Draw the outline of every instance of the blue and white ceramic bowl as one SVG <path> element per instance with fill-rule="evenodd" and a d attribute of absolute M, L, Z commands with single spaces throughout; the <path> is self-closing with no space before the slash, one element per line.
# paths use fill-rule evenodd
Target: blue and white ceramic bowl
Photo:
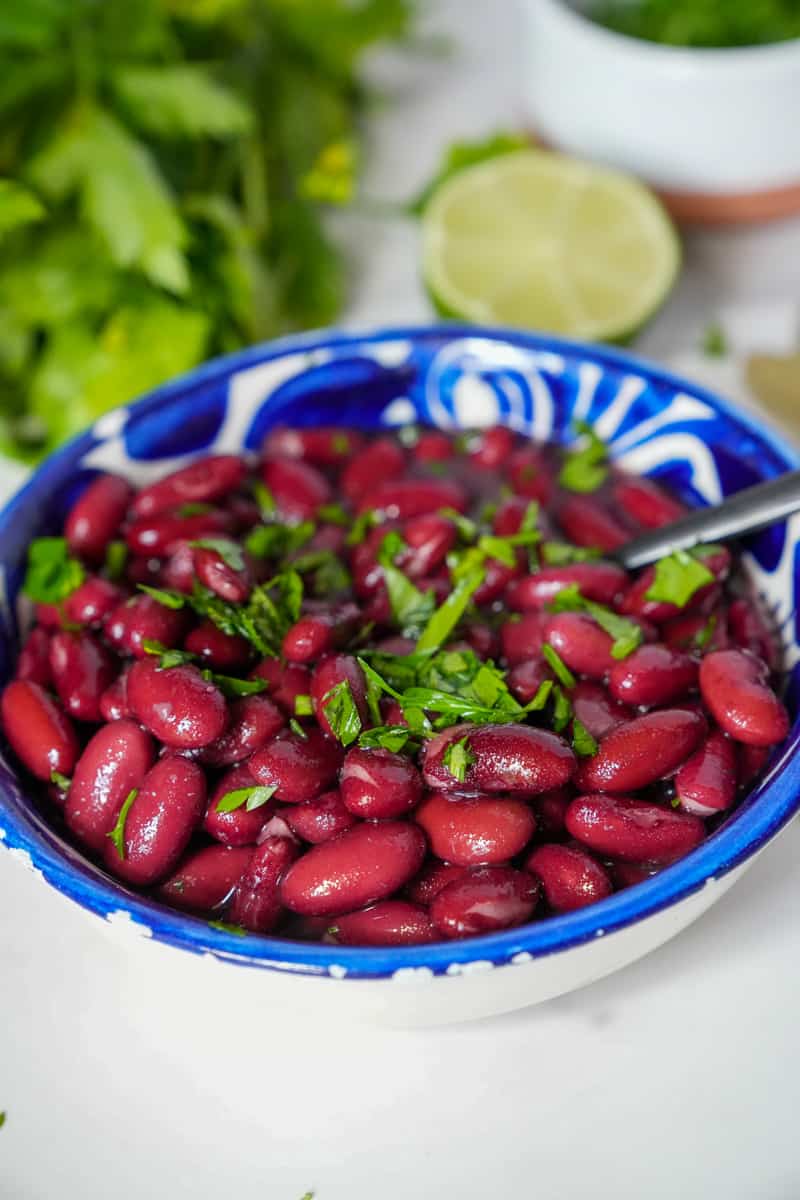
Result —
<path fill-rule="evenodd" d="M 208 364 L 125 408 L 110 413 L 46 462 L 0 516 L 0 684 L 11 674 L 22 616 L 16 601 L 30 538 L 58 529 L 66 510 L 96 470 L 114 470 L 140 485 L 183 465 L 193 454 L 256 449 L 272 424 L 339 424 L 375 428 L 423 421 L 448 429 L 504 423 L 539 440 L 566 439 L 576 417 L 591 421 L 622 467 L 662 479 L 694 503 L 712 503 L 731 492 L 799 465 L 795 455 L 778 436 L 701 389 L 611 349 L 577 345 L 539 336 L 470 327 L 442 326 L 364 333 L 318 333 L 257 347 Z M 785 746 L 776 753 L 764 780 L 724 826 L 694 852 L 659 875 L 584 910 L 495 935 L 460 942 L 392 949 L 345 948 L 226 933 L 129 891 L 89 862 L 48 827 L 22 788 L 11 765 L 0 760 L 0 844 L 110 928 L 145 935 L 128 942 L 176 977 L 173 986 L 197 987 L 197 975 L 222 974 L 227 992 L 261 989 L 266 1003 L 315 1008 L 327 1017 L 436 1023 L 506 1011 L 564 993 L 626 965 L 678 933 L 721 896 L 800 808 L 800 735 L 796 722 Z M 800 649 L 797 556 L 800 516 L 753 539 L 747 554 L 747 567 L 782 629 L 792 711 L 797 712 Z"/>

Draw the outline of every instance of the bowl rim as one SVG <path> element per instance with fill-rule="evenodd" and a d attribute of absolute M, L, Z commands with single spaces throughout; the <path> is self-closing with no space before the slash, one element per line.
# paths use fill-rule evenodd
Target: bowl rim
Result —
<path fill-rule="evenodd" d="M 129 891 L 73 850 L 66 852 L 59 836 L 18 807 L 12 788 L 0 781 L 0 842 L 42 875 L 55 889 L 101 917 L 132 923 L 143 934 L 183 949 L 250 966 L 335 978 L 364 979 L 460 973 L 475 965 L 483 969 L 559 953 L 625 929 L 710 887 L 761 851 L 800 808 L 800 717 L 774 757 L 763 780 L 737 809 L 735 819 L 718 830 L 698 848 L 657 875 L 586 908 L 502 932 L 458 941 L 444 941 L 418 946 L 364 948 L 295 941 L 253 933 L 243 937 Z M 320 330 L 281 338 L 211 360 L 112 412 L 143 413 L 181 396 L 198 384 L 223 380 L 233 373 L 291 353 L 400 341 L 415 345 L 461 338 L 510 343 L 525 349 L 591 361 L 599 366 L 638 373 L 650 382 L 696 396 L 770 449 L 786 470 L 800 465 L 800 455 L 777 430 L 701 386 L 625 351 L 525 331 L 452 322 L 432 324 Z M 61 476 L 64 466 L 105 436 L 107 415 L 48 457 L 0 513 L 0 568 L 2 572 L 3 542 L 21 507 Z"/>
<path fill-rule="evenodd" d="M 800 37 L 768 43 L 728 47 L 690 47 L 654 42 L 617 31 L 592 20 L 590 16 L 575 7 L 567 0 L 526 0 L 527 4 L 548 11 L 550 18 L 562 22 L 562 26 L 586 42 L 594 41 L 608 52 L 617 51 L 627 56 L 649 57 L 653 66 L 659 59 L 664 66 L 681 68 L 683 72 L 691 68 L 701 68 L 704 74 L 710 70 L 719 74 L 738 75 L 743 69 L 752 68 L 760 73 L 762 67 L 770 68 L 778 65 L 797 66 L 800 55 Z"/>

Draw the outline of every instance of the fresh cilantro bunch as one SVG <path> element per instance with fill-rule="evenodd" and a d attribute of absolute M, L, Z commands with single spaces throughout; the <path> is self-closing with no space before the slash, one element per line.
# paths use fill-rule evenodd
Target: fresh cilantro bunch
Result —
<path fill-rule="evenodd" d="M 326 324 L 338 312 L 344 291 L 341 262 L 321 223 L 319 203 L 345 203 L 352 197 L 358 163 L 357 121 L 366 97 L 357 74 L 362 52 L 382 39 L 403 37 L 409 29 L 413 0 L 28 0 L 4 4 L 0 24 L 0 450 L 33 460 L 105 411 L 214 354 L 292 329 Z"/>

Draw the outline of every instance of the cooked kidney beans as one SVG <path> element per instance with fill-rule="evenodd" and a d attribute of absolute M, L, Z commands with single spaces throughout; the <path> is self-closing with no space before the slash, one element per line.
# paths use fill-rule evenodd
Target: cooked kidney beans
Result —
<path fill-rule="evenodd" d="M 775 689 L 779 644 L 728 549 L 713 546 L 629 574 L 613 561 L 612 550 L 634 534 L 675 520 L 685 506 L 658 483 L 594 465 L 583 479 L 580 452 L 536 446 L 504 427 L 463 434 L 411 429 L 378 436 L 333 428 L 270 430 L 259 457 L 203 457 L 139 491 L 112 474 L 92 477 L 66 517 L 63 536 L 40 545 L 26 585 L 37 614 L 0 705 L 5 738 L 60 828 L 109 872 L 182 911 L 256 933 L 327 940 L 346 946 L 402 946 L 489 933 L 583 907 L 646 879 L 698 845 L 731 812 L 789 730 L 789 716 Z"/>

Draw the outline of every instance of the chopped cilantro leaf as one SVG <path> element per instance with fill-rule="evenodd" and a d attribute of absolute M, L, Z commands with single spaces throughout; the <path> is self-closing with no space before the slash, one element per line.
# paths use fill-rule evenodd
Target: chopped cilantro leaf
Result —
<path fill-rule="evenodd" d="M 572 727 L 572 745 L 575 752 L 579 755 L 584 757 L 596 754 L 598 749 L 598 745 L 595 739 L 577 716 L 573 716 Z"/>
<path fill-rule="evenodd" d="M 211 507 L 209 504 L 200 502 L 187 502 L 177 508 L 177 514 L 181 519 L 202 515 L 210 511 Z"/>
<path fill-rule="evenodd" d="M 266 804 L 272 797 L 277 789 L 277 785 L 272 786 L 251 786 L 233 790 L 225 794 L 220 798 L 215 807 L 215 812 L 224 813 L 234 811 L 244 806 L 247 811 L 252 811 Z"/>
<path fill-rule="evenodd" d="M 405 548 L 405 543 L 396 532 L 389 532 L 383 540 L 377 556 L 379 562 L 383 570 L 385 581 L 393 616 L 399 628 L 408 636 L 416 636 L 425 626 L 435 607 L 435 596 L 432 589 L 423 594 L 393 562 L 394 557 Z"/>
<path fill-rule="evenodd" d="M 248 931 L 241 926 L 220 920 L 215 919 L 208 921 L 208 926 L 213 929 L 238 936 L 247 936 Z"/>
<path fill-rule="evenodd" d="M 364 731 L 359 735 L 358 744 L 363 748 L 383 748 L 396 753 L 402 751 L 415 736 L 414 732 L 410 727 L 402 725 L 393 726 L 379 725 Z"/>
<path fill-rule="evenodd" d="M 438 649 L 448 638 L 463 616 L 473 596 L 485 579 L 485 567 L 481 564 L 476 564 L 458 577 L 452 590 L 442 604 L 432 612 L 417 642 L 417 651 Z"/>
<path fill-rule="evenodd" d="M 295 718 L 291 718 L 289 722 L 289 729 L 304 741 L 308 740 L 308 733 L 300 723 Z"/>
<path fill-rule="evenodd" d="M 80 562 L 69 554 L 66 538 L 61 537 L 43 537 L 32 540 L 28 549 L 28 563 L 22 589 L 25 595 L 37 603 L 57 605 L 73 593 L 85 579 L 85 571 Z"/>
<path fill-rule="evenodd" d="M 551 696 L 554 702 L 553 713 L 553 727 L 557 733 L 562 732 L 569 722 L 572 717 L 572 704 L 559 684 L 555 684 L 552 689 Z"/>
<path fill-rule="evenodd" d="M 275 500 L 270 490 L 262 480 L 255 480 L 252 486 L 252 493 L 261 514 L 262 520 L 267 520 L 273 517 L 277 508 Z"/>
<path fill-rule="evenodd" d="M 575 677 L 552 646 L 545 642 L 542 646 L 542 654 L 561 684 L 570 689 L 576 687 L 577 681 Z"/>
<path fill-rule="evenodd" d="M 704 354 L 710 357 L 724 357 L 728 352 L 728 346 L 726 337 L 724 331 L 720 325 L 715 322 L 708 326 L 703 336 L 702 347 Z"/>
<path fill-rule="evenodd" d="M 124 541 L 115 540 L 110 542 L 106 549 L 104 568 L 106 574 L 111 581 L 119 581 L 123 576 L 128 557 L 128 547 Z"/>
<path fill-rule="evenodd" d="M 545 565 L 563 565 L 594 560 L 602 556 L 599 549 L 574 546 L 568 543 L 553 541 L 545 541 L 540 548 Z"/>
<path fill-rule="evenodd" d="M 469 543 L 473 542 L 477 535 L 478 527 L 474 521 L 452 508 L 447 507 L 439 510 L 439 515 L 452 522 L 455 526 L 459 536 L 464 542 Z"/>
<path fill-rule="evenodd" d="M 694 647 L 699 650 L 703 650 L 708 646 L 712 639 L 717 626 L 718 618 L 716 613 L 712 613 L 701 629 L 696 632 L 694 636 L 693 643 Z"/>
<path fill-rule="evenodd" d="M 319 520 L 344 527 L 350 525 L 352 518 L 340 503 L 332 503 L 320 506 L 316 513 Z"/>
<path fill-rule="evenodd" d="M 588 493 L 597 490 L 605 481 L 608 475 L 607 456 L 607 448 L 588 423 L 584 421 L 576 421 L 575 430 L 585 438 L 584 444 L 580 448 L 567 453 L 559 475 L 559 483 L 568 490 L 581 493 Z"/>
<path fill-rule="evenodd" d="M 453 778 L 462 783 L 464 782 L 469 768 L 477 760 L 469 745 L 469 734 L 460 739 L 449 744 L 444 751 L 442 762 L 445 768 Z"/>
<path fill-rule="evenodd" d="M 312 716 L 314 711 L 312 699 L 310 695 L 306 694 L 300 694 L 295 697 L 295 716 Z"/>
<path fill-rule="evenodd" d="M 315 532 L 315 524 L 311 521 L 306 521 L 294 526 L 275 524 L 258 525 L 251 529 L 245 537 L 244 546 L 246 551 L 255 558 L 263 559 L 272 558 L 283 558 L 295 552 L 308 542 Z"/>
<path fill-rule="evenodd" d="M 352 692 L 349 681 L 344 679 L 328 691 L 323 699 L 322 707 L 332 733 L 343 746 L 351 745 L 358 737 L 362 729 L 362 722 Z"/>
<path fill-rule="evenodd" d="M 373 510 L 366 510 L 357 517 L 349 534 L 346 540 L 347 546 L 359 545 L 364 541 L 369 531 L 377 526 L 380 520 L 379 515 Z"/>
<path fill-rule="evenodd" d="M 268 688 L 268 681 L 261 677 L 251 680 L 246 680 L 214 673 L 205 669 L 202 673 L 204 678 L 213 683 L 227 698 L 239 698 L 261 693 Z"/>
<path fill-rule="evenodd" d="M 645 594 L 646 599 L 661 602 L 671 603 L 683 608 L 698 590 L 714 580 L 714 575 L 698 558 L 696 553 L 679 550 L 659 560 L 655 565 L 655 572 L 653 581 Z"/>
<path fill-rule="evenodd" d="M 155 599 L 158 603 L 167 608 L 177 610 L 183 608 L 188 601 L 186 596 L 176 591 L 156 588 L 142 584 L 138 584 L 139 590 Z"/>
<path fill-rule="evenodd" d="M 56 771 L 51 771 L 50 780 L 62 793 L 66 794 L 69 790 L 72 781 L 64 775 Z"/>
<path fill-rule="evenodd" d="M 138 793 L 138 789 L 134 788 L 128 794 L 121 808 L 116 822 L 114 827 L 107 835 L 114 845 L 121 860 L 125 860 L 125 842 L 124 837 L 126 821 L 131 807 Z"/>

